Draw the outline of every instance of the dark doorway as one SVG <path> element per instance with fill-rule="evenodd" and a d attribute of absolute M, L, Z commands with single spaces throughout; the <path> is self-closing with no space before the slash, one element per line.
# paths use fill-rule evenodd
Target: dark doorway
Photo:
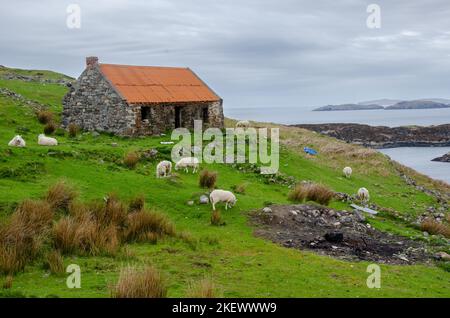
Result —
<path fill-rule="evenodd" d="M 181 127 L 181 108 L 179 107 L 175 107 L 175 128 L 177 128 Z"/>
<path fill-rule="evenodd" d="M 150 107 L 141 107 L 141 120 L 143 121 L 145 120 L 150 121 L 151 114 L 150 109 Z"/>
<path fill-rule="evenodd" d="M 202 117 L 203 123 L 207 123 L 209 122 L 209 118 L 208 107 L 204 107 L 203 109 L 202 107 Z"/>

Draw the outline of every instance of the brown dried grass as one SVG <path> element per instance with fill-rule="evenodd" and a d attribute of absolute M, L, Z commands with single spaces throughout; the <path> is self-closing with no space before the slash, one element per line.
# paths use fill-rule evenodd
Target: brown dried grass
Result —
<path fill-rule="evenodd" d="M 436 221 L 429 218 L 428 218 L 421 222 L 421 230 L 424 231 L 429 232 L 427 233 L 438 235 L 442 235 L 447 238 L 450 238 L 450 226 L 447 224 L 440 223 Z"/>
<path fill-rule="evenodd" d="M 199 175 L 199 183 L 200 187 L 204 188 L 213 189 L 215 186 L 217 179 L 217 172 L 206 170 L 208 169 L 205 169 L 201 171 Z"/>
<path fill-rule="evenodd" d="M 130 267 L 123 269 L 120 274 L 117 284 L 112 289 L 112 297 L 117 298 L 163 298 L 167 296 L 167 286 L 165 281 L 160 274 L 154 267 L 148 266 L 141 271 Z"/>

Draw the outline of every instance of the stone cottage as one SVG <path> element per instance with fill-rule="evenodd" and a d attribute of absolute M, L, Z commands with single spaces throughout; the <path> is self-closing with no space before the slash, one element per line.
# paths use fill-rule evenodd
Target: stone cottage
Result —
<path fill-rule="evenodd" d="M 75 83 L 70 86 L 70 90 L 63 99 L 62 123 L 65 128 L 72 123 L 85 130 L 94 130 L 129 136 L 158 134 L 180 127 L 193 128 L 195 119 L 203 120 L 204 128 L 212 127 L 223 128 L 224 122 L 222 99 L 210 88 L 189 68 L 118 65 L 98 63 L 98 57 L 86 57 L 86 68 Z"/>

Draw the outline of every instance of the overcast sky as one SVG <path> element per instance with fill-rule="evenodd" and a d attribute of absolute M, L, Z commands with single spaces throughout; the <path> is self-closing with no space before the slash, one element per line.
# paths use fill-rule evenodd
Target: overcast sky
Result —
<path fill-rule="evenodd" d="M 12 67 L 55 70 L 76 77 L 83 71 L 85 55 L 99 56 L 100 62 L 143 65 L 183 66 L 192 68 L 224 99 L 225 107 L 265 107 L 288 106 L 308 107 L 384 98 L 412 99 L 437 97 L 450 98 L 450 0 L 391 0 L 385 1 L 343 0 L 311 1 L 289 0 L 142 0 L 129 1 L 115 0 L 93 1 L 33 0 L 1 1 L 0 8 L 0 64 Z M 81 7 L 81 29 L 69 29 L 66 24 L 67 6 L 75 2 Z M 367 5 L 377 3 L 381 9 L 381 29 L 371 29 L 366 26 Z"/>

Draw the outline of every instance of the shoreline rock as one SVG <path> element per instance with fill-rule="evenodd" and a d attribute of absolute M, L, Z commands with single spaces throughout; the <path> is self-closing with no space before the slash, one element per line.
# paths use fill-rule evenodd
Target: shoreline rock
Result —
<path fill-rule="evenodd" d="M 292 126 L 298 127 L 310 130 L 351 143 L 356 144 L 375 149 L 385 148 L 408 147 L 441 147 L 450 146 L 450 124 L 446 124 L 433 126 L 404 126 L 398 127 L 376 126 L 372 126 L 361 124 L 339 123 L 327 123 L 325 124 L 297 124 Z"/>
<path fill-rule="evenodd" d="M 432 159 L 432 161 L 441 162 L 448 162 L 446 163 L 450 162 L 450 153 L 447 153 L 442 156 Z"/>

